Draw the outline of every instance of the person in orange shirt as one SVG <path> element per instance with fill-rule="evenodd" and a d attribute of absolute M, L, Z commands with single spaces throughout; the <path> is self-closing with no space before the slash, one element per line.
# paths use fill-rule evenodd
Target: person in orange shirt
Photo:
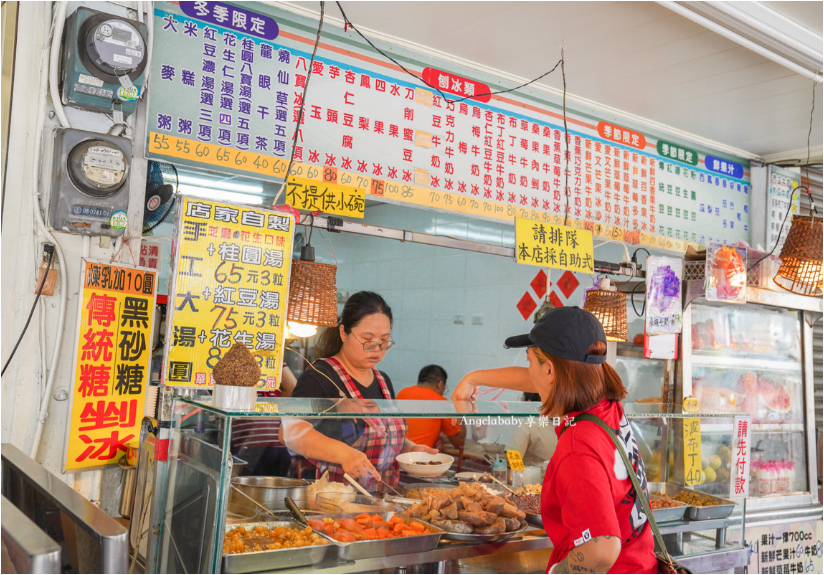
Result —
<path fill-rule="evenodd" d="M 466 433 L 465 428 L 454 419 L 432 419 L 409 419 L 406 438 L 414 443 L 426 445 L 430 447 L 439 447 L 443 444 L 439 440 L 441 431 L 457 449 L 464 446 Z M 418 382 L 416 386 L 404 388 L 397 394 L 396 399 L 401 400 L 425 400 L 446 401 L 445 395 L 447 388 L 447 374 L 443 368 L 437 365 L 428 365 L 421 370 L 418 378 Z"/>

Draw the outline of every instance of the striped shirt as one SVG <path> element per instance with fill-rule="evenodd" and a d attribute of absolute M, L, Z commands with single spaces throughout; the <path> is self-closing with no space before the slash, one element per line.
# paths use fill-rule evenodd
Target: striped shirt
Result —
<path fill-rule="evenodd" d="M 280 447 L 284 445 L 279 442 L 280 418 L 256 417 L 252 418 L 242 418 L 235 421 L 232 426 L 232 448 L 234 452 L 246 449 L 268 447 Z M 258 391 L 258 397 L 279 397 L 279 391 Z"/>

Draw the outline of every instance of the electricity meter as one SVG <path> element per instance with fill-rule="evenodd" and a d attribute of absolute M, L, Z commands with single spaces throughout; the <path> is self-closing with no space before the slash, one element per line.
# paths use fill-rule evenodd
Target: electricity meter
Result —
<path fill-rule="evenodd" d="M 62 81 L 62 99 L 64 104 L 100 111 L 110 112 L 114 109 L 121 109 L 125 115 L 134 112 L 144 81 L 144 71 L 147 63 L 146 28 L 143 23 L 80 6 L 67 20 L 63 40 Z"/>
<path fill-rule="evenodd" d="M 126 227 L 129 192 L 131 145 L 130 139 L 71 129 L 64 129 L 56 132 L 53 165 L 52 190 L 49 205 L 49 223 L 56 230 L 74 234 L 120 236 Z"/>

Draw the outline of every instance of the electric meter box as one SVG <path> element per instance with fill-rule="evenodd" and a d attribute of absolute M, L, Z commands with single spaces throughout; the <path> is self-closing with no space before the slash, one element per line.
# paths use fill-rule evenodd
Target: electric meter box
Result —
<path fill-rule="evenodd" d="M 62 87 L 61 97 L 64 104 L 98 111 L 111 112 L 117 104 L 125 115 L 133 113 L 144 83 L 144 72 L 147 61 L 146 30 L 145 24 L 118 16 L 80 6 L 66 21 L 63 43 L 61 83 Z"/>
<path fill-rule="evenodd" d="M 129 180 L 132 149 L 130 139 L 73 129 L 60 129 L 55 135 L 51 197 L 49 203 L 49 223 L 53 229 L 67 233 L 95 236 L 121 236 L 126 227 L 129 198 Z"/>

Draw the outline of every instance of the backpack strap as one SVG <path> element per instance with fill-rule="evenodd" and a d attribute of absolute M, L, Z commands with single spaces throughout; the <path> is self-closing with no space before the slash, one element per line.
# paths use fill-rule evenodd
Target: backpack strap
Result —
<path fill-rule="evenodd" d="M 654 536 L 655 545 L 659 553 L 664 557 L 668 557 L 666 548 L 651 509 L 646 495 L 642 489 L 640 483 L 633 467 L 630 462 L 623 446 L 613 431 L 603 420 L 596 416 L 588 413 L 581 413 L 573 419 L 573 424 L 582 421 L 589 421 L 595 423 L 605 431 L 613 441 L 626 467 L 629 477 L 636 492 L 636 496 L 641 502 Z M 561 432 L 561 435 L 571 426 L 567 425 Z"/>

